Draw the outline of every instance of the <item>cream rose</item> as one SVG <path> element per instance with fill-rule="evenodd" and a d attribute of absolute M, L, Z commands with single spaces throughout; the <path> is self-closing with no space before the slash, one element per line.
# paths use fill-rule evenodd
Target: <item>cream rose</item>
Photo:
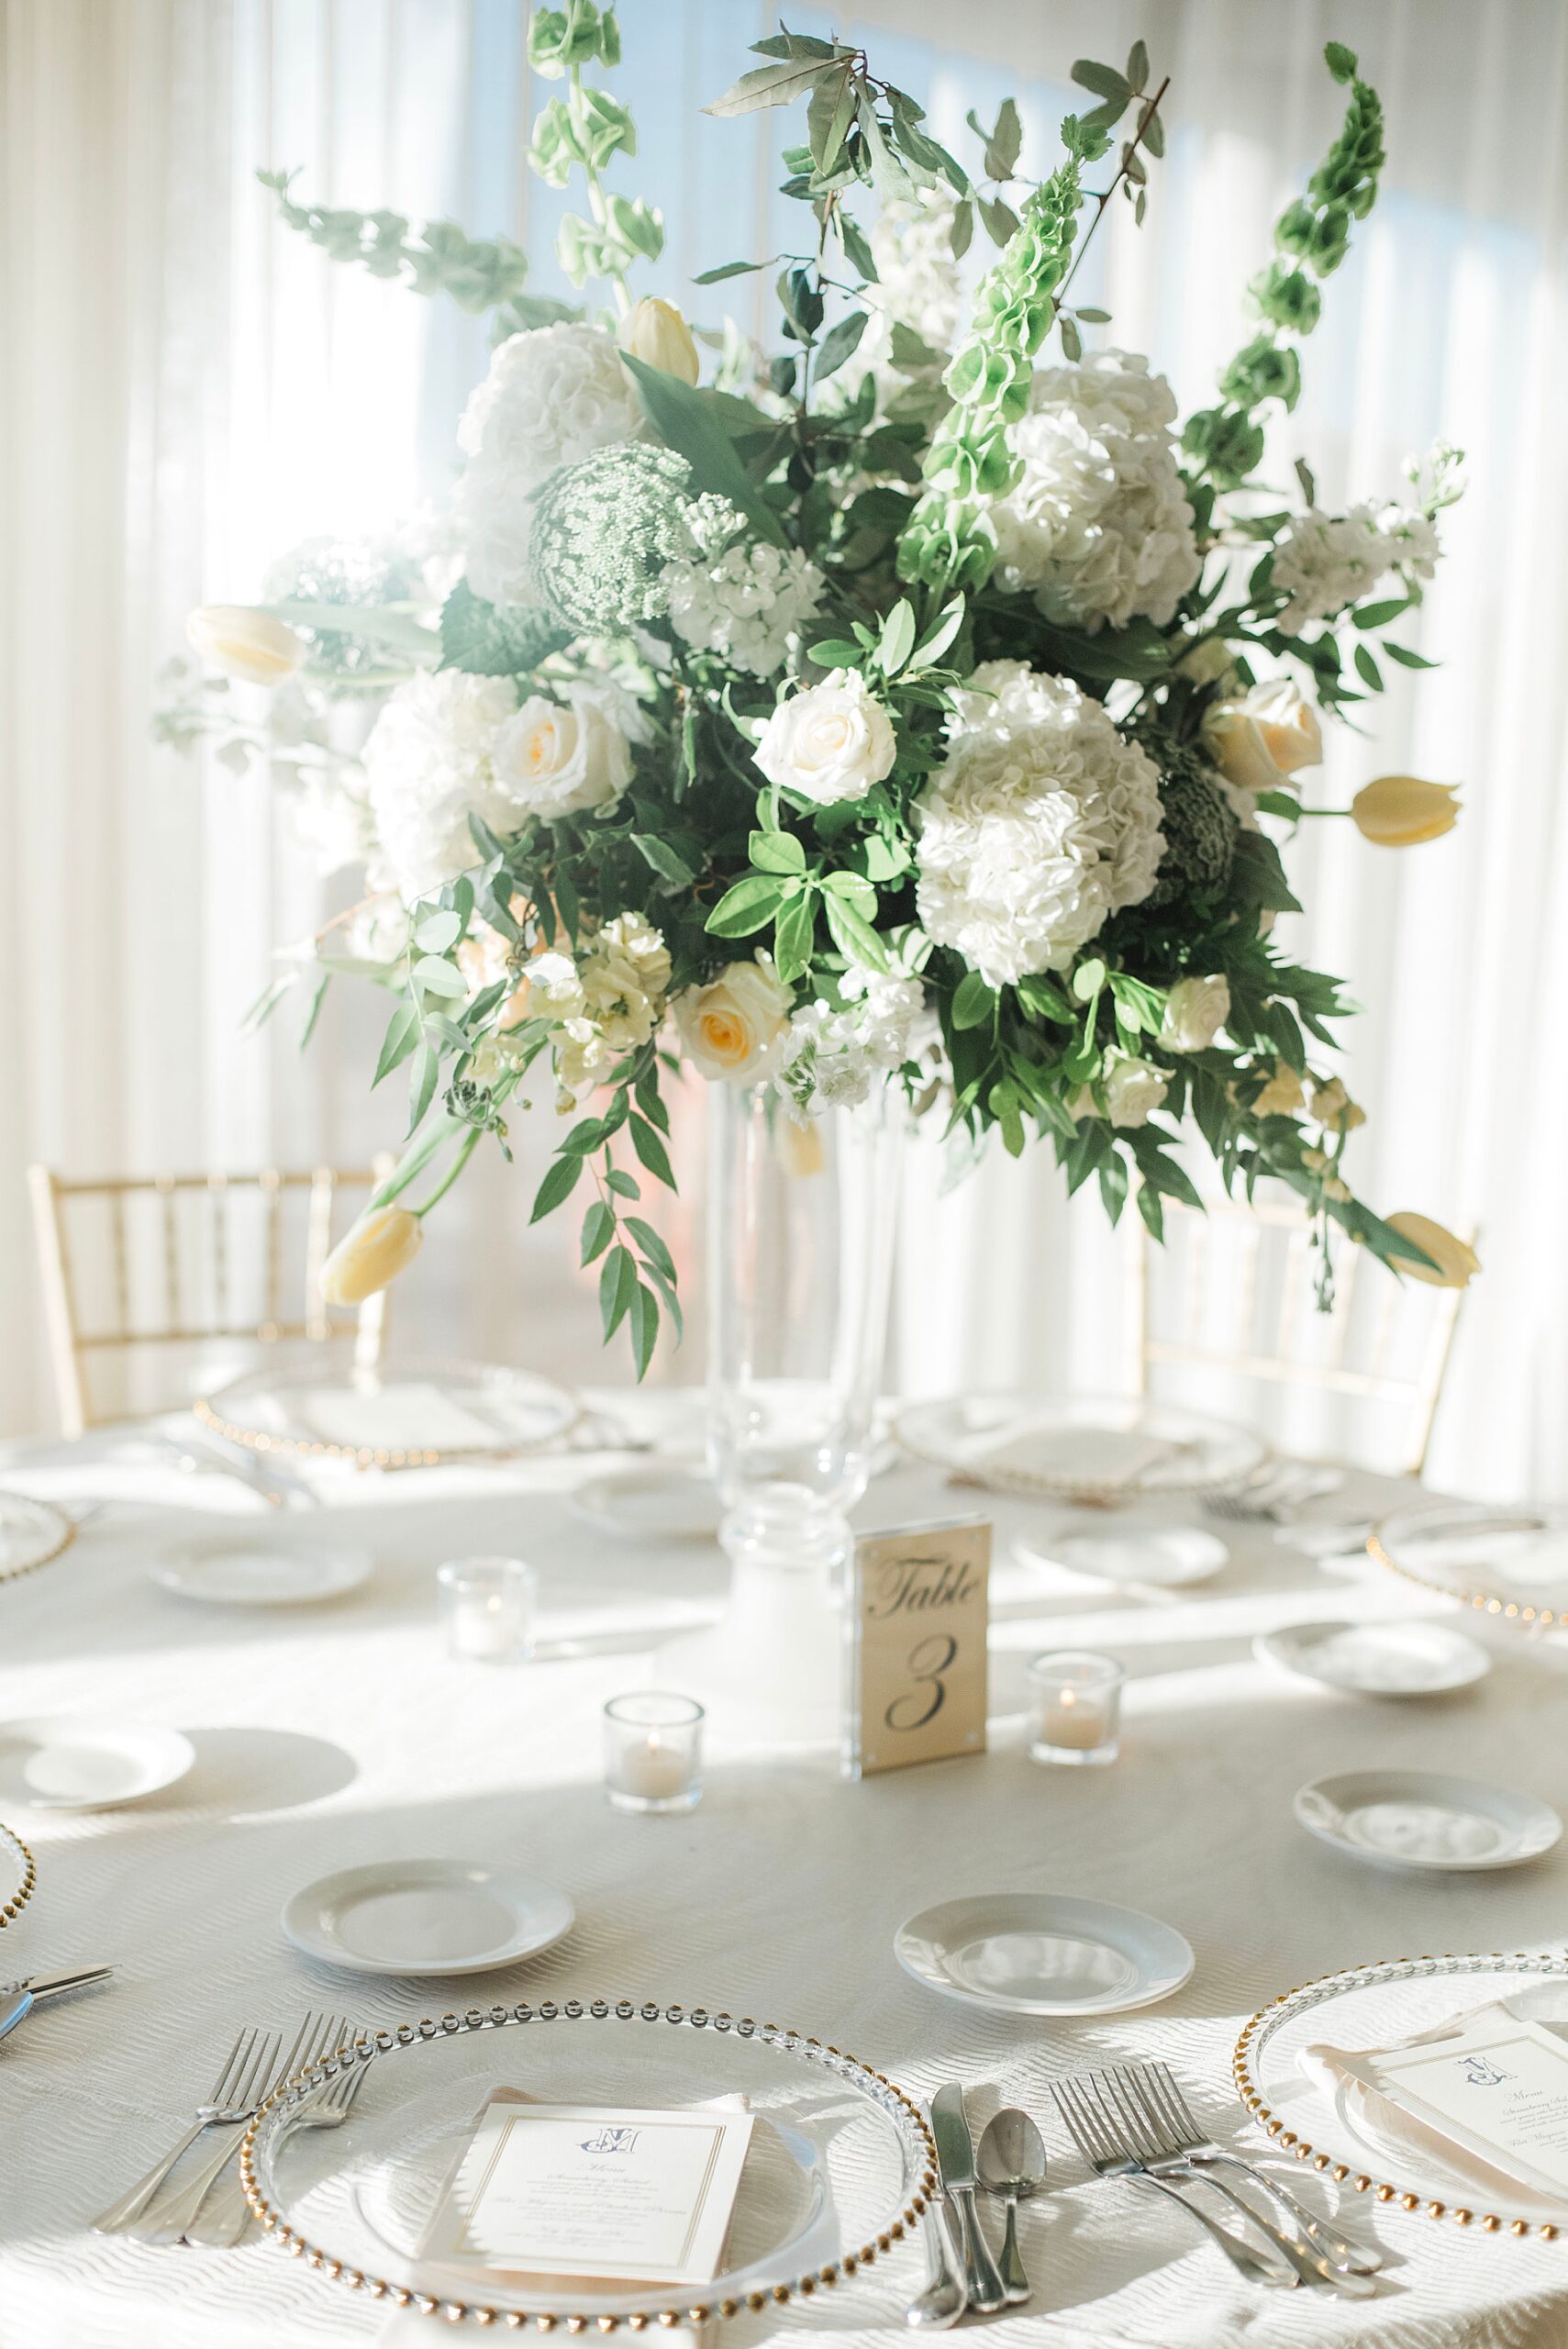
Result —
<path fill-rule="evenodd" d="M 1193 1052 L 1208 1049 L 1229 1015 L 1230 1000 L 1229 983 L 1222 974 L 1210 976 L 1193 976 L 1178 981 L 1169 991 L 1160 1040 L 1170 1050 Z"/>
<path fill-rule="evenodd" d="M 1120 1056 L 1112 1061 L 1099 1087 L 1104 1103 L 1103 1110 L 1091 1087 L 1083 1086 L 1068 1105 L 1075 1120 L 1104 1115 L 1114 1127 L 1128 1129 L 1141 1127 L 1164 1100 L 1170 1080 L 1154 1065 L 1135 1056 Z"/>
<path fill-rule="evenodd" d="M 896 754 L 895 735 L 886 709 L 868 690 L 862 674 L 841 669 L 832 672 L 822 684 L 804 690 L 779 704 L 766 726 L 753 757 L 767 780 L 823 806 L 858 799 L 891 772 Z"/>
<path fill-rule="evenodd" d="M 793 997 L 769 967 L 755 961 L 730 963 L 708 985 L 687 989 L 675 997 L 673 1008 L 685 1052 L 700 1074 L 710 1080 L 746 1085 L 761 1083 L 773 1074 L 787 1041 Z"/>
<path fill-rule="evenodd" d="M 595 698 L 574 692 L 569 707 L 534 695 L 498 729 L 492 759 L 498 795 L 519 812 L 550 818 L 584 809 L 603 807 L 620 795 L 631 779 L 632 764 L 627 739 Z"/>
<path fill-rule="evenodd" d="M 1220 704 L 1207 718 L 1202 733 L 1207 751 L 1229 783 L 1253 793 L 1275 789 L 1295 771 L 1321 762 L 1322 732 L 1315 710 L 1288 678 L 1252 687 L 1243 698 Z"/>

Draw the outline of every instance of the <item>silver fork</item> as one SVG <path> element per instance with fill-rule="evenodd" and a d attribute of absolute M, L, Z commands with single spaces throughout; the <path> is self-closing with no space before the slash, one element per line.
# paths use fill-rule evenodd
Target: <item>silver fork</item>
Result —
<path fill-rule="evenodd" d="M 1196 2180 L 1210 2188 L 1270 2243 L 1303 2283 L 1321 2285 L 1348 2298 L 1368 2298 L 1376 2288 L 1369 2274 L 1334 2264 L 1296 2230 L 1293 2220 L 1276 2221 L 1258 2210 L 1226 2178 L 1193 2169 L 1182 2154 L 1166 2152 L 1160 2132 L 1125 2083 L 1122 2066 L 1087 2076 L 1089 2085 L 1113 2114 L 1119 2114 L 1127 2143 L 1153 2176 Z"/>
<path fill-rule="evenodd" d="M 145 2241 L 170 2243 L 188 2239 L 215 2188 L 220 2208 L 236 2212 L 235 2233 L 242 2230 L 246 2207 L 239 2190 L 237 2175 L 224 2186 L 217 2185 L 228 2165 L 237 2157 L 241 2131 L 228 2134 L 216 2154 L 178 2190 L 154 2207 L 150 2222 L 137 2231 Z M 302 2068 L 336 2051 L 348 2035 L 347 2019 L 308 2012 L 287 2055 L 264 2076 L 252 2099 L 252 2110 Z"/>
<path fill-rule="evenodd" d="M 250 2223 L 250 2213 L 239 2178 L 237 2161 L 235 2173 L 209 2192 L 195 2219 L 183 2232 L 186 2244 L 228 2248 L 239 2243 Z M 289 2130 L 339 2127 L 347 2118 L 370 2066 L 361 2062 L 328 2082 L 289 2119 Z M 345 2042 L 324 2037 L 318 2054 L 305 2061 L 319 2061 Z"/>
<path fill-rule="evenodd" d="M 1338 1489 L 1344 1479 L 1339 1471 L 1303 1462 L 1275 1459 L 1262 1464 L 1240 1485 L 1207 1493 L 1202 1499 L 1206 1512 L 1225 1521 L 1282 1523 L 1305 1503 Z"/>
<path fill-rule="evenodd" d="M 134 2231 L 138 2220 L 189 2147 L 209 2127 L 236 2123 L 247 2119 L 276 2064 L 282 2036 L 251 2029 L 240 2031 L 205 2105 L 198 2105 L 195 2120 L 166 2157 L 91 2223 L 95 2231 L 108 2233 Z"/>
<path fill-rule="evenodd" d="M 1240 2172 L 1284 2210 L 1300 2231 L 1332 2263 L 1357 2273 L 1373 2274 L 1382 2268 L 1383 2255 L 1376 2246 L 1357 2244 L 1339 2232 L 1331 2224 L 1309 2211 L 1283 2186 L 1254 2165 L 1217 2143 L 1195 2121 L 1182 2088 L 1168 2065 L 1161 2062 L 1118 2067 L 1120 2075 L 1145 2107 L 1162 2141 L 1162 2151 L 1197 2167 L 1223 2166 Z"/>
<path fill-rule="evenodd" d="M 1145 2185 L 1173 2201 L 1198 2224 L 1246 2279 L 1253 2284 L 1296 2286 L 1295 2275 L 1262 2259 L 1173 2184 L 1151 2171 L 1129 2149 L 1087 2092 L 1084 2078 L 1059 2078 L 1051 2084 L 1052 2096 L 1077 2149 L 1096 2176 Z"/>

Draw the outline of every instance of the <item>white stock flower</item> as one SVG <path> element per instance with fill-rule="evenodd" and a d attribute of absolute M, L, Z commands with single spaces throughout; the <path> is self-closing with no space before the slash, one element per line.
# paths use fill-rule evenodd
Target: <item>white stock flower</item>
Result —
<path fill-rule="evenodd" d="M 1222 974 L 1209 976 L 1191 976 L 1176 982 L 1170 989 L 1159 1040 L 1167 1049 L 1184 1052 L 1197 1052 L 1208 1049 L 1224 1025 L 1231 1008 L 1229 982 Z"/>
<path fill-rule="evenodd" d="M 550 1019 L 559 1108 L 569 1112 L 630 1052 L 648 1041 L 663 1018 L 672 963 L 662 935 L 637 912 L 624 912 L 584 939 L 577 959 L 558 951 L 537 957 L 528 968 L 529 1013 Z"/>
<path fill-rule="evenodd" d="M 753 755 L 755 763 L 771 783 L 795 792 L 821 806 L 859 799 L 891 772 L 897 752 L 895 730 L 884 705 L 871 693 L 860 672 L 836 669 L 821 684 L 800 690 L 780 702 L 769 719 Z"/>
<path fill-rule="evenodd" d="M 494 756 L 495 790 L 512 818 L 535 814 L 549 819 L 582 810 L 602 808 L 620 796 L 631 779 L 632 764 L 628 741 L 595 693 L 572 689 L 567 707 L 539 695 L 531 696 L 497 730 Z"/>
<path fill-rule="evenodd" d="M 1020 480 L 990 511 L 997 541 L 997 579 L 1006 589 L 1030 591 L 1048 618 L 1095 631 L 1105 623 L 1119 629 L 1139 615 L 1166 625 L 1200 573 L 1191 513 L 1177 469 L 1173 396 L 1164 377 L 1151 374 L 1143 358 L 1109 351 L 1086 359 L 1035 373 L 1029 412 L 1011 429 L 1012 446 L 1023 467 Z"/>
<path fill-rule="evenodd" d="M 751 674 L 768 677 L 785 663 L 792 638 L 817 607 L 825 589 L 824 576 L 802 551 L 737 538 L 743 520 L 726 501 L 706 494 L 694 502 L 688 519 L 693 540 L 692 559 L 670 564 L 665 574 L 670 618 L 678 635 L 695 648 L 713 651 Z"/>
<path fill-rule="evenodd" d="M 1338 517 L 1314 507 L 1291 524 L 1275 547 L 1272 584 L 1288 598 L 1277 622 L 1283 633 L 1295 636 L 1312 621 L 1332 618 L 1363 596 L 1392 572 L 1412 580 L 1430 581 L 1440 550 L 1435 521 L 1426 512 L 1363 501 Z"/>
<path fill-rule="evenodd" d="M 1156 768 L 1142 749 L 1124 740 L 1100 705 L 1068 681 L 1031 672 L 1019 663 L 996 662 L 976 670 L 952 735 L 948 759 L 927 784 L 918 803 L 917 903 L 921 925 L 933 941 L 953 947 L 994 986 L 1032 973 L 1065 970 L 1110 914 L 1150 895 L 1164 849 Z"/>
<path fill-rule="evenodd" d="M 512 336 L 495 351 L 486 377 L 469 398 L 457 437 L 470 462 L 457 489 L 454 507 L 473 590 L 494 602 L 530 601 L 527 562 L 531 494 L 554 472 L 614 441 L 639 437 L 644 427 L 639 401 L 613 339 L 600 328 L 582 323 L 561 322 Z"/>
<path fill-rule="evenodd" d="M 935 1026 L 927 1010 L 924 990 L 917 979 L 851 968 L 841 985 L 844 1007 L 836 1011 L 821 1001 L 800 1008 L 794 1016 L 776 1084 L 784 1097 L 801 1110 L 858 1106 L 869 1097 L 874 1085 L 905 1065 L 925 1046 L 927 1029 Z"/>
<path fill-rule="evenodd" d="M 516 692 L 511 681 L 447 670 L 418 673 L 395 688 L 366 740 L 361 757 L 380 849 L 371 874 L 373 886 L 391 884 L 410 902 L 481 862 L 466 819 L 475 810 L 488 821 L 506 820 L 506 811 L 496 792 L 494 755 L 498 730 L 516 710 Z"/>
<path fill-rule="evenodd" d="M 761 1084 L 775 1073 L 788 1037 L 792 996 L 765 962 L 749 961 L 731 963 L 707 985 L 687 988 L 674 998 L 673 1008 L 686 1056 L 704 1077 L 745 1085 Z"/>

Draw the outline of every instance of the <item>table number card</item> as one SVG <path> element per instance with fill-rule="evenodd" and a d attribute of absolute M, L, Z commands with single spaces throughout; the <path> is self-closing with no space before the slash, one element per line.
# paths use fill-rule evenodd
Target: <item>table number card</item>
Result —
<path fill-rule="evenodd" d="M 933 1521 L 866 1535 L 856 1545 L 848 1626 L 844 1765 L 848 1776 L 862 1776 L 917 1763 L 981 1753 L 986 1747 L 988 1585 L 992 1527 L 985 1520 Z"/>

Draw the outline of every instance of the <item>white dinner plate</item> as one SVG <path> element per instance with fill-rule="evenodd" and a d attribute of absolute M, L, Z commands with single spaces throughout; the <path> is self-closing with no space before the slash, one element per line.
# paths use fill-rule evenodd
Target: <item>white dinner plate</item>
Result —
<path fill-rule="evenodd" d="M 1025 1559 L 1064 1566 L 1120 1586 L 1141 1585 L 1163 1587 L 1179 1587 L 1208 1579 L 1229 1562 L 1229 1551 L 1223 1539 L 1201 1527 L 1127 1521 L 1112 1531 L 1022 1537 L 1014 1544 L 1018 1554 Z"/>
<path fill-rule="evenodd" d="M 295 1945 L 307 1954 L 361 1972 L 396 1976 L 449 1976 L 500 1969 L 542 1951 L 564 1937 L 575 1920 L 573 1902 L 558 1888 L 508 1867 L 442 1857 L 375 1863 L 332 1874 L 293 1894 L 282 1911 L 283 1932 Z"/>
<path fill-rule="evenodd" d="M 1084 1497 L 1100 1503 L 1181 1492 L 1196 1493 L 1240 1484 L 1266 1458 L 1267 1445 L 1251 1431 L 1174 1407 L 1131 1397 L 1074 1396 L 1063 1397 L 1013 1392 L 958 1395 L 905 1405 L 895 1419 L 895 1432 L 905 1449 L 967 1483 L 1036 1498 Z"/>
<path fill-rule="evenodd" d="M 1150 1915 L 1104 1901 L 1048 1893 L 984 1895 L 945 1902 L 905 1920 L 895 1936 L 895 1954 L 906 1974 L 941 1995 L 994 2011 L 1029 2016 L 1076 2016 L 1118 2012 L 1151 2005 L 1172 1995 L 1190 1978 L 1195 1963 L 1192 1948 L 1178 1932 Z"/>
<path fill-rule="evenodd" d="M 1291 1673 L 1350 1693 L 1404 1698 L 1435 1694 L 1470 1686 L 1491 1669 L 1491 1658 L 1475 1642 L 1447 1625 L 1425 1622 L 1359 1623 L 1329 1621 L 1290 1626 L 1255 1638 L 1253 1644 L 1255 1656 Z"/>
<path fill-rule="evenodd" d="M 241 1607 L 307 1605 L 338 1597 L 364 1584 L 373 1570 L 373 1559 L 365 1552 L 295 1545 L 260 1536 L 248 1539 L 236 1535 L 173 1550 L 152 1568 L 152 1578 L 162 1587 L 180 1596 L 216 1605 Z"/>
<path fill-rule="evenodd" d="M 1343 1774 L 1309 1784 L 1297 1791 L 1293 1805 L 1297 1821 L 1322 1841 L 1362 1860 L 1413 1869 L 1469 1872 L 1516 1865 L 1541 1855 L 1558 1842 L 1563 1827 L 1557 1811 L 1538 1799 L 1461 1777 L 1416 1771 L 1366 1770 Z"/>
<path fill-rule="evenodd" d="M 56 1715 L 0 1722 L 0 1798 L 41 1809 L 75 1810 L 105 1809 L 132 1802 L 179 1781 L 195 1765 L 195 1748 L 181 1732 L 142 1723 L 92 1715 Z"/>
<path fill-rule="evenodd" d="M 711 1478 L 676 1463 L 651 1463 L 595 1475 L 574 1489 L 568 1497 L 573 1512 L 600 1531 L 644 1542 L 700 1542 L 716 1537 L 723 1508 Z"/>

